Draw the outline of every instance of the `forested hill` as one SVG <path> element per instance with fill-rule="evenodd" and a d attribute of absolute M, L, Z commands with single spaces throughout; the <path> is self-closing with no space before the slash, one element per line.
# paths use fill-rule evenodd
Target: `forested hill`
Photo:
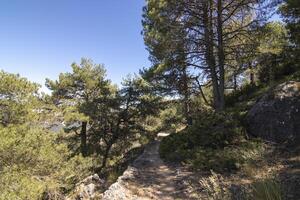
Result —
<path fill-rule="evenodd" d="M 245 0 L 191 0 L 146 0 L 142 18 L 142 35 L 150 56 L 151 66 L 141 69 L 139 73 L 125 78 L 120 87 L 107 78 L 105 66 L 83 57 L 79 63 L 72 63 L 69 72 L 61 73 L 55 80 L 47 79 L 45 85 L 51 91 L 48 95 L 39 91 L 42 86 L 18 75 L 0 70 L 0 200 L 118 199 L 216 199 L 295 200 L 300 199 L 300 63 L 299 16 L 300 2 L 296 0 Z M 274 12 L 283 21 L 272 21 Z"/>

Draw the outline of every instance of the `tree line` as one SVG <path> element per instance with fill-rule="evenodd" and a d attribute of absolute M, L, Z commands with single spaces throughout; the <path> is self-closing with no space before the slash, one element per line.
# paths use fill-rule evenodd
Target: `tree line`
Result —
<path fill-rule="evenodd" d="M 57 80 L 46 79 L 46 85 L 52 93 L 48 95 L 40 92 L 41 86 L 18 75 L 0 71 L 0 192 L 0 199 L 55 199 L 69 193 L 79 181 L 92 173 L 104 174 L 113 166 L 119 166 L 118 161 L 137 144 L 144 145 L 153 139 L 158 131 L 167 130 L 174 133 L 179 128 L 190 126 L 196 134 L 202 127 L 204 136 L 198 140 L 206 147 L 219 142 L 222 147 L 228 145 L 226 141 L 237 128 L 234 120 L 226 125 L 224 118 L 218 115 L 217 122 L 221 127 L 215 126 L 215 119 L 206 111 L 207 116 L 200 116 L 202 107 L 208 107 L 218 114 L 226 112 L 231 99 L 236 100 L 235 92 L 239 92 L 242 87 L 254 87 L 259 84 L 270 84 L 274 81 L 299 70 L 299 1 L 295 0 L 188 0 L 147 0 L 143 12 L 143 36 L 150 55 L 151 66 L 140 70 L 139 75 L 125 77 L 121 88 L 114 84 L 107 78 L 105 68 L 89 59 L 83 58 L 80 63 L 72 63 L 70 72 L 60 74 Z M 275 7 L 286 22 L 269 22 Z M 52 126 L 57 123 L 63 125 L 63 129 L 55 132 L 51 131 Z M 170 146 L 180 147 L 181 137 L 176 144 L 171 140 L 172 145 L 165 145 L 165 150 L 170 151 Z M 192 127 L 194 119 L 198 117 L 199 127 Z M 200 124 L 205 122 L 204 117 L 210 120 L 205 126 Z M 215 134 L 211 134 L 210 127 L 214 127 Z M 225 132 L 228 125 L 230 130 Z"/>
<path fill-rule="evenodd" d="M 51 91 L 51 95 L 41 93 L 39 85 L 17 75 L 0 71 L 0 135 L 1 139 L 0 146 L 0 166 L 1 175 L 0 180 L 1 190 L 0 199 L 57 199 L 71 191 L 79 181 L 91 174 L 97 173 L 104 177 L 109 176 L 110 170 L 118 169 L 123 156 L 138 145 L 144 145 L 146 141 L 150 140 L 154 130 L 150 130 L 146 125 L 147 118 L 158 116 L 162 106 L 161 97 L 155 94 L 153 86 L 139 76 L 129 76 L 124 80 L 121 90 L 107 78 L 105 69 L 102 65 L 96 64 L 91 60 L 83 58 L 79 64 L 73 63 L 71 72 L 60 74 L 57 81 L 46 79 L 46 85 Z M 61 128 L 53 132 L 52 128 L 57 125 Z"/>
<path fill-rule="evenodd" d="M 207 1 L 197 0 L 189 1 L 149 0 L 144 8 L 143 21 L 143 32 L 145 43 L 150 53 L 150 59 L 153 64 L 151 68 L 145 69 L 141 72 L 146 79 L 157 85 L 161 92 L 167 95 L 177 95 L 182 99 L 185 110 L 186 119 L 190 122 L 191 99 L 196 96 L 201 96 L 204 104 L 208 105 L 218 112 L 224 111 L 226 106 L 225 97 L 229 90 L 234 90 L 246 83 L 254 84 L 258 81 L 265 82 L 275 78 L 276 74 L 291 73 L 297 70 L 297 52 L 299 52 L 299 25 L 299 4 L 295 1 L 241 0 L 211 0 Z M 277 9 L 286 21 L 287 27 L 281 22 L 270 22 L 270 18 L 275 14 Z M 288 60 L 289 55 L 293 56 L 293 63 Z"/>

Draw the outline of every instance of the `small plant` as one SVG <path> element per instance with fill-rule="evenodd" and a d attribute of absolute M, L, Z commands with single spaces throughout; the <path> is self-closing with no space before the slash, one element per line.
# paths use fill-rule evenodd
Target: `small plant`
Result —
<path fill-rule="evenodd" d="M 163 139 L 160 148 L 160 154 L 163 159 L 174 162 L 184 162 L 196 170 L 213 170 L 217 172 L 228 172 L 237 170 L 249 162 L 261 156 L 264 150 L 264 146 L 262 142 L 257 140 L 245 140 L 245 133 L 238 120 L 229 115 L 226 116 L 222 114 L 211 113 L 207 113 L 195 118 L 195 124 L 178 133 L 175 133 Z"/>
<path fill-rule="evenodd" d="M 231 194 L 224 183 L 223 177 L 221 175 L 214 173 L 216 172 L 211 171 L 211 173 L 212 175 L 206 178 L 201 178 L 201 181 L 200 179 L 199 183 L 202 189 L 206 192 L 207 198 L 207 199 L 212 200 L 227 200 L 231 199 Z"/>
<path fill-rule="evenodd" d="M 251 199 L 260 200 L 282 200 L 282 196 L 281 189 L 279 184 L 276 180 L 272 179 L 267 179 L 265 180 L 259 181 L 254 183 L 252 186 L 252 190 Z"/>
<path fill-rule="evenodd" d="M 238 102 L 242 101 L 249 98 L 251 95 L 260 89 L 261 89 L 261 85 L 250 84 L 246 84 L 239 89 L 230 93 L 225 96 L 225 101 L 227 106 L 232 107 Z"/>

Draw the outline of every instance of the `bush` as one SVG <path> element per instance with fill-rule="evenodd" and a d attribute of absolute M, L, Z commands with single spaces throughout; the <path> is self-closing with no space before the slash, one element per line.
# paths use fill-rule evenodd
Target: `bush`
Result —
<path fill-rule="evenodd" d="M 231 107 L 234 106 L 235 103 L 242 101 L 251 97 L 251 95 L 261 88 L 261 85 L 249 84 L 247 84 L 245 85 L 239 89 L 230 93 L 225 96 L 225 103 L 227 107 Z"/>
<path fill-rule="evenodd" d="M 35 128 L 24 125 L 18 125 L 20 126 L 6 127 L 0 127 L 0 192 L 1 190 L 0 199 L 41 199 L 44 195 L 51 196 L 61 195 L 71 190 L 78 181 L 90 174 L 90 170 L 92 166 L 92 160 L 84 158 L 80 156 L 71 157 L 71 153 L 65 144 L 58 143 L 56 135 L 39 128 Z"/>
<path fill-rule="evenodd" d="M 183 119 L 182 113 L 181 113 L 180 109 L 176 103 L 170 103 L 166 109 L 162 110 L 159 116 L 159 119 L 161 123 L 159 129 L 163 131 L 167 131 L 176 132 L 176 128 L 177 129 L 182 125 Z"/>
<path fill-rule="evenodd" d="M 181 161 L 185 159 L 186 158 L 190 157 L 189 152 L 192 148 L 192 144 L 188 136 L 185 132 L 178 132 L 180 133 L 172 134 L 167 137 L 163 138 L 159 149 L 160 154 L 162 158 L 171 161 Z"/>
<path fill-rule="evenodd" d="M 297 60 L 297 56 L 293 55 L 292 49 L 287 48 L 282 52 L 278 55 L 274 54 L 267 54 L 263 56 L 262 57 L 261 65 L 258 69 L 258 74 L 257 74 L 259 82 L 262 83 L 269 83 L 273 81 L 280 80 L 287 76 L 291 75 L 299 70 L 299 65 Z"/>
<path fill-rule="evenodd" d="M 170 136 L 163 139 L 160 146 L 160 154 L 163 159 L 174 162 L 183 162 L 188 164 L 195 169 L 208 170 L 214 170 L 218 172 L 237 170 L 238 169 L 247 162 L 258 157 L 263 150 L 263 144 L 258 140 L 246 140 L 243 129 L 239 124 L 238 120 L 233 119 L 231 116 L 226 116 L 222 114 L 210 113 L 208 112 L 203 114 L 196 119 L 194 125 L 178 133 L 172 134 Z"/>
<path fill-rule="evenodd" d="M 281 200 L 282 198 L 282 194 L 280 186 L 278 182 L 272 179 L 268 179 L 260 181 L 253 183 L 252 185 L 252 193 L 249 195 L 251 196 L 250 199 L 261 200 Z"/>
<path fill-rule="evenodd" d="M 204 199 L 219 200 L 228 200 L 232 199 L 232 195 L 230 191 L 227 187 L 224 181 L 224 177 L 223 176 L 212 171 L 211 170 L 211 174 L 209 177 L 205 177 L 201 178 L 199 182 L 201 187 L 206 194 L 206 198 Z"/>
<path fill-rule="evenodd" d="M 226 172 L 238 170 L 243 166 L 249 162 L 256 159 L 260 156 L 263 149 L 263 145 L 258 141 L 245 141 L 238 145 L 232 145 L 222 148 L 215 149 L 209 148 L 204 148 L 198 147 L 194 152 L 194 156 L 187 161 L 194 169 L 209 170 L 213 170 L 217 172 L 222 172 L 226 171 Z"/>

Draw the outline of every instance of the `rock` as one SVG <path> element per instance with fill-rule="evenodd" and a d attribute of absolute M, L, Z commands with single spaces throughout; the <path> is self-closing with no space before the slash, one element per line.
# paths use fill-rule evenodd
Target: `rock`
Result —
<path fill-rule="evenodd" d="M 290 81 L 279 85 L 267 93 L 255 103 L 255 105 L 251 108 L 246 117 L 246 119 L 248 126 L 248 131 L 251 135 L 259 137 L 269 141 L 281 143 L 288 141 L 292 141 L 300 144 L 300 82 Z"/>
<path fill-rule="evenodd" d="M 101 178 L 100 180 L 99 176 L 96 174 L 93 175 L 88 177 L 76 185 L 76 187 L 73 193 L 66 199 L 69 200 L 85 200 L 100 199 L 101 197 L 101 193 L 103 190 L 104 182 Z"/>
<path fill-rule="evenodd" d="M 127 194 L 126 196 L 127 191 L 126 193 L 126 188 L 119 182 L 112 184 L 111 186 L 104 194 L 102 199 L 105 200 L 124 200 L 128 199 Z"/>
<path fill-rule="evenodd" d="M 105 191 L 103 195 L 102 200 L 126 200 L 131 199 L 128 197 L 132 194 L 128 194 L 128 190 L 125 185 L 125 181 L 126 182 L 132 179 L 136 176 L 138 172 L 136 168 L 134 167 L 129 166 L 122 176 L 119 177 L 115 183 L 110 186 L 108 190 Z"/>
<path fill-rule="evenodd" d="M 159 138 L 163 138 L 166 137 L 170 135 L 170 133 L 167 133 L 161 132 L 157 134 L 158 139 Z"/>

